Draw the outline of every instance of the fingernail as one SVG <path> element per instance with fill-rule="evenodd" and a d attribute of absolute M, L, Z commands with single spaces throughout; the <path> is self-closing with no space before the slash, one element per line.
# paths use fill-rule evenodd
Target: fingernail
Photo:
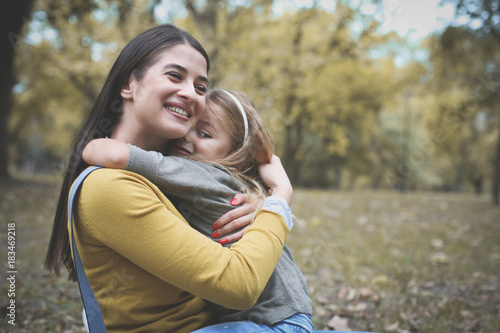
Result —
<path fill-rule="evenodd" d="M 220 240 L 219 243 L 223 245 L 227 244 L 228 243 L 228 239 L 226 238 L 224 238 Z"/>
<path fill-rule="evenodd" d="M 211 237 L 213 238 L 217 238 L 219 235 L 218 231 L 215 231 L 212 235 Z"/>
<path fill-rule="evenodd" d="M 212 226 L 213 230 L 217 230 L 218 229 L 218 225 L 216 224 L 215 224 Z"/>
<path fill-rule="evenodd" d="M 237 199 L 236 198 L 232 199 L 232 201 L 230 203 L 230 205 L 236 205 Z"/>

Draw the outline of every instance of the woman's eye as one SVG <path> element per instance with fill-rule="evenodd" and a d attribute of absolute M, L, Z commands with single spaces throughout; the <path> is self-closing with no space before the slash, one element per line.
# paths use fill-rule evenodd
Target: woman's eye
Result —
<path fill-rule="evenodd" d="M 197 90 L 203 93 L 206 93 L 207 89 L 208 88 L 202 85 L 199 85 L 195 87 Z"/>
<path fill-rule="evenodd" d="M 166 74 L 169 76 L 174 78 L 178 80 L 182 80 L 182 76 L 178 73 L 176 72 L 167 72 Z"/>

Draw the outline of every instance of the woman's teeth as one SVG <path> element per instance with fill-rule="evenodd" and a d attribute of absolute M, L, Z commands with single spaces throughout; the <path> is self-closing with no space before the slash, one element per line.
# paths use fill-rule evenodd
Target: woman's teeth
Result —
<path fill-rule="evenodd" d="M 167 106 L 166 108 L 169 110 L 184 116 L 189 117 L 189 114 L 185 111 L 177 107 Z"/>

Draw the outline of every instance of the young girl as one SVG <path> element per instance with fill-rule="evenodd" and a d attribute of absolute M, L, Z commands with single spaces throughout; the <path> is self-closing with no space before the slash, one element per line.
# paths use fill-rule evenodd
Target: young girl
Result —
<path fill-rule="evenodd" d="M 257 168 L 259 164 L 269 163 L 273 154 L 273 143 L 272 138 L 253 106 L 249 98 L 240 93 L 213 89 L 206 93 L 206 107 L 196 124 L 185 137 L 175 141 L 167 149 L 168 157 L 156 152 L 149 152 L 113 139 L 98 139 L 90 142 L 83 152 L 83 159 L 88 163 L 114 168 L 123 168 L 140 174 L 152 181 L 165 193 L 192 227 L 205 235 L 219 240 L 221 244 L 229 246 L 229 237 L 219 239 L 219 226 L 213 222 L 235 207 L 229 203 L 236 193 L 244 192 L 260 200 L 266 196 L 267 190 L 259 176 Z M 213 304 L 212 308 L 221 324 L 200 329 L 199 332 L 216 332 L 222 330 L 247 332 L 280 329 L 284 332 L 314 332 L 311 320 L 312 303 L 308 295 L 307 284 L 304 277 L 296 265 L 289 249 L 285 246 L 276 268 L 255 306 L 247 310 L 232 310 Z"/>

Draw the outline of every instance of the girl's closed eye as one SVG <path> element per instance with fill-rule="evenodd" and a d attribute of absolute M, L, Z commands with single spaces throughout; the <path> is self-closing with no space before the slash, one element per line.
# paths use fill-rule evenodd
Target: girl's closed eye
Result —
<path fill-rule="evenodd" d="M 212 137 L 208 132 L 204 131 L 199 131 L 198 134 L 199 137 L 202 138 L 206 139 L 208 138 L 212 138 Z"/>

